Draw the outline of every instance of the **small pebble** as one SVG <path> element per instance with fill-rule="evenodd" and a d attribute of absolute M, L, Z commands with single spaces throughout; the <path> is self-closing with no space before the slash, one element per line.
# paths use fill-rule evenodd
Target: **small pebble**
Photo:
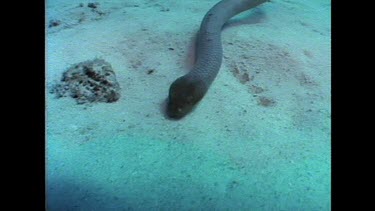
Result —
<path fill-rule="evenodd" d="M 51 20 L 49 23 L 49 27 L 55 27 L 61 24 L 61 21 L 57 20 Z"/>

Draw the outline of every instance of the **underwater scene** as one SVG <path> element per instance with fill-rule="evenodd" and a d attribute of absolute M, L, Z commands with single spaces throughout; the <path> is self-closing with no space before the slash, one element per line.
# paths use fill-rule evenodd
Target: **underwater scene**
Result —
<path fill-rule="evenodd" d="M 46 65 L 46 211 L 150 211 L 154 210 L 177 211 L 233 211 L 331 211 L 331 0 L 47 0 L 45 9 Z"/>

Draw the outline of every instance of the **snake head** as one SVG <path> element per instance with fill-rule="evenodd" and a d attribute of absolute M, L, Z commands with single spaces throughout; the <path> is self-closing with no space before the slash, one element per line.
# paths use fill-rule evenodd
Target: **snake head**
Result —
<path fill-rule="evenodd" d="M 180 119 L 193 110 L 194 106 L 202 99 L 205 93 L 206 88 L 199 83 L 188 78 L 183 76 L 179 78 L 171 84 L 169 91 L 168 103 L 166 112 L 169 117 L 175 119 Z"/>

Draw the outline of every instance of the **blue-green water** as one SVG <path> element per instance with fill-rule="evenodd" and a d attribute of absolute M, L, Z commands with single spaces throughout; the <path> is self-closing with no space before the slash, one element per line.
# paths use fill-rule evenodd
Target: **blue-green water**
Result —
<path fill-rule="evenodd" d="M 275 0 L 238 16 L 223 30 L 222 37 L 224 52 L 223 64 L 217 78 L 205 97 L 193 113 L 179 121 L 170 121 L 163 113 L 164 102 L 171 82 L 191 69 L 192 64 L 194 36 L 204 15 L 218 0 L 205 0 L 183 1 L 161 0 L 99 1 L 95 9 L 87 5 L 92 1 L 60 0 L 49 0 L 46 7 L 47 50 L 47 88 L 56 83 L 67 68 L 74 64 L 99 57 L 104 59 L 112 65 L 121 88 L 121 98 L 113 103 L 78 104 L 70 97 L 58 98 L 50 92 L 47 96 L 47 146 L 46 151 L 47 167 L 47 209 L 52 211 L 59 210 L 287 210 L 330 210 L 331 195 L 330 90 L 330 0 L 315 1 Z"/>

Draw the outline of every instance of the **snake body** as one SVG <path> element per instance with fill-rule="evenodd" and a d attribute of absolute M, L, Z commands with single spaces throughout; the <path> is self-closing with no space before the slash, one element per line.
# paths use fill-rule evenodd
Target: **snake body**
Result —
<path fill-rule="evenodd" d="M 224 24 L 232 17 L 242 12 L 255 7 L 269 0 L 222 0 L 211 8 L 206 14 L 203 19 L 198 34 L 196 42 L 196 61 L 194 67 L 190 72 L 174 81 L 170 86 L 166 113 L 171 118 L 176 119 L 180 119 L 193 110 L 195 106 L 204 96 L 217 75 L 222 62 L 222 57 L 221 30 Z"/>

